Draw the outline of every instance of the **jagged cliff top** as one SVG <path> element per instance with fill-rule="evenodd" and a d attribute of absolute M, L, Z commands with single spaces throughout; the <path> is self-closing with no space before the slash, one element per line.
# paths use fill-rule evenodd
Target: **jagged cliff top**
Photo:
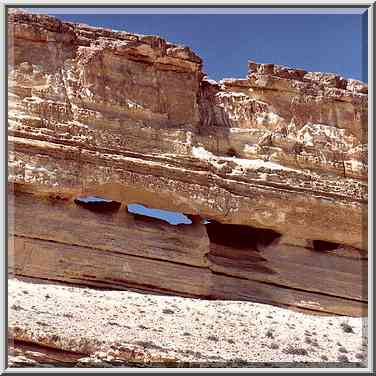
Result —
<path fill-rule="evenodd" d="M 169 56 L 173 58 L 185 60 L 195 63 L 201 66 L 203 60 L 193 52 L 190 48 L 167 42 L 159 36 L 145 35 L 96 27 L 80 23 L 64 22 L 55 17 L 47 15 L 34 14 L 23 11 L 15 10 L 9 11 L 9 22 L 13 23 L 22 29 L 23 25 L 27 24 L 29 29 L 29 34 L 25 37 L 31 40 L 50 41 L 54 41 L 54 35 L 50 35 L 40 32 L 43 30 L 66 35 L 63 39 L 55 39 L 56 42 L 75 44 L 84 46 L 88 46 L 93 43 L 99 45 L 105 43 L 107 47 L 119 47 L 125 43 L 128 46 L 137 47 L 148 46 L 152 48 L 154 52 L 158 51 L 161 56 Z"/>
<path fill-rule="evenodd" d="M 56 32 L 63 32 L 72 33 L 72 41 L 78 44 L 87 45 L 99 39 L 115 40 L 145 43 L 154 47 L 158 46 L 162 49 L 162 53 L 168 56 L 179 57 L 202 65 L 202 59 L 188 47 L 168 42 L 159 36 L 155 35 L 146 35 L 91 26 L 83 23 L 64 22 L 53 16 L 30 13 L 22 9 L 10 8 L 8 12 L 10 22 L 21 23 L 25 22 L 32 25 L 37 29 L 42 28 L 49 31 Z M 248 63 L 248 78 L 252 78 L 252 75 L 258 74 L 274 76 L 280 78 L 302 82 L 309 84 L 316 88 L 328 87 L 350 91 L 355 93 L 368 94 L 368 85 L 361 81 L 349 78 L 345 78 L 335 73 L 309 72 L 303 69 L 290 67 L 271 63 L 260 63 L 250 60 Z M 232 78 L 225 78 L 219 82 L 225 84 L 240 80 Z M 215 80 L 209 80 L 215 83 Z"/>

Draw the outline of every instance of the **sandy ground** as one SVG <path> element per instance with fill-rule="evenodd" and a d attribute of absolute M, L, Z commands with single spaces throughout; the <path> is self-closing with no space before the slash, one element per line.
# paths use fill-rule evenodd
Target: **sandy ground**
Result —
<path fill-rule="evenodd" d="M 211 301 L 128 291 L 109 291 L 16 279 L 10 279 L 9 284 L 9 332 L 12 337 L 30 344 L 36 344 L 80 354 L 81 361 L 74 360 L 75 366 L 128 366 L 124 359 L 136 358 L 152 362 L 179 362 L 188 366 L 234 366 L 253 367 L 258 365 L 276 367 L 367 367 L 367 319 L 335 316 L 323 316 L 311 315 L 273 306 L 248 302 L 232 301 Z M 9 358 L 10 367 L 21 366 L 26 354 L 15 351 Z"/>

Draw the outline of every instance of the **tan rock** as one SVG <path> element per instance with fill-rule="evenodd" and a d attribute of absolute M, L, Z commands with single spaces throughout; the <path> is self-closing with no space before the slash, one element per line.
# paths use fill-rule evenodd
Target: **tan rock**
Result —
<path fill-rule="evenodd" d="M 14 217 L 11 227 L 15 273 L 35 277 L 121 288 L 135 285 L 147 288 L 205 297 L 256 299 L 319 311 L 359 315 L 364 312 L 367 254 L 367 122 L 368 90 L 366 84 L 332 74 L 312 72 L 275 65 L 250 62 L 248 77 L 240 79 L 208 80 L 202 70 L 202 59 L 187 47 L 171 44 L 156 36 L 146 36 L 62 22 L 53 17 L 11 11 L 9 18 L 9 99 L 8 104 L 9 190 L 14 193 L 9 211 Z M 199 218 L 208 218 L 222 224 L 224 234 L 229 224 L 269 230 L 281 236 L 278 242 L 261 250 L 248 247 L 246 256 L 230 244 L 223 249 L 215 246 Z M 124 208 L 132 203 L 185 213 L 195 220 L 192 226 L 171 227 L 156 221 L 136 220 Z M 105 216 L 76 207 L 73 199 L 83 195 L 103 196 L 122 203 L 118 212 Z M 313 250 L 319 240 L 336 252 L 319 253 Z M 133 272 L 124 277 L 122 267 L 129 264 Z M 301 301 L 315 302 L 307 305 Z"/>

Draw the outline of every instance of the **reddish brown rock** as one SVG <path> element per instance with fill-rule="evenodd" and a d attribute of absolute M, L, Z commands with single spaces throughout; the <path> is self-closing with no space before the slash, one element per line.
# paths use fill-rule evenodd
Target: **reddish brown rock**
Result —
<path fill-rule="evenodd" d="M 8 104 L 9 176 L 11 223 L 12 271 L 21 275 L 118 288 L 132 286 L 204 297 L 250 299 L 326 312 L 361 315 L 366 308 L 367 224 L 367 84 L 332 74 L 310 72 L 269 64 L 249 63 L 249 75 L 243 79 L 227 79 L 217 82 L 207 79 L 202 71 L 202 60 L 187 47 L 170 44 L 157 36 L 145 36 L 62 22 L 53 17 L 14 12 L 9 15 L 9 100 Z M 268 245 L 253 244 L 238 248 L 230 242 L 221 248 L 208 234 L 208 227 L 199 221 L 206 218 L 221 224 L 220 232 L 227 233 L 230 225 L 247 227 L 278 235 L 278 240 Z M 194 225 L 173 227 L 153 221 L 134 221 L 124 208 L 132 203 L 185 213 L 193 219 Z M 121 209 L 110 215 L 90 212 L 74 203 L 74 199 L 83 195 L 105 196 L 122 204 Z M 123 275 L 123 265 L 131 265 L 131 273 Z"/>

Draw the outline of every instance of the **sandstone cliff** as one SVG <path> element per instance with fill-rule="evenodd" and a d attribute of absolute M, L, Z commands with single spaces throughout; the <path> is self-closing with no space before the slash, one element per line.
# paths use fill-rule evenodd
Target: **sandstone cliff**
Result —
<path fill-rule="evenodd" d="M 10 272 L 19 275 L 80 284 L 120 289 L 132 287 L 206 298 L 248 300 L 284 305 L 321 312 L 365 316 L 367 304 L 367 84 L 333 74 L 315 73 L 269 64 L 249 63 L 249 75 L 243 79 L 209 80 L 202 70 L 202 59 L 187 47 L 171 44 L 159 37 L 132 34 L 59 21 L 53 17 L 13 11 L 8 17 L 9 55 L 8 103 Z M 193 219 L 192 225 L 173 226 L 129 213 L 126 206 L 133 203 L 185 213 Z M 87 195 L 101 196 L 120 204 L 107 211 L 92 211 L 75 203 L 75 198 Z M 201 219 L 211 220 L 205 225 Z"/>

